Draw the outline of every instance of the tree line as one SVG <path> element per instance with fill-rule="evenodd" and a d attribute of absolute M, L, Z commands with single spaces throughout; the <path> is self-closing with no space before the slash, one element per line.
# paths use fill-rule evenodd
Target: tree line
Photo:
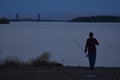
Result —
<path fill-rule="evenodd" d="M 80 17 L 74 18 L 71 20 L 69 21 L 72 22 L 120 22 L 120 16 L 113 16 L 109 15 L 111 16 L 101 15 L 100 16 L 96 16 L 84 17 Z"/>
<path fill-rule="evenodd" d="M 4 17 L 0 19 L 0 24 L 9 24 L 9 20 L 6 18 Z"/>

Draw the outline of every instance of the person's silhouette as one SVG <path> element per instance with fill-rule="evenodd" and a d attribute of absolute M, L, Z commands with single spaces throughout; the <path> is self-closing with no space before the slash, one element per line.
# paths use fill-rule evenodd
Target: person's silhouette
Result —
<path fill-rule="evenodd" d="M 88 56 L 90 67 L 91 70 L 94 70 L 96 58 L 96 45 L 99 45 L 99 43 L 96 38 L 93 37 L 93 32 L 90 32 L 89 35 L 89 37 L 86 41 L 85 50 L 85 54 L 88 50 Z"/>

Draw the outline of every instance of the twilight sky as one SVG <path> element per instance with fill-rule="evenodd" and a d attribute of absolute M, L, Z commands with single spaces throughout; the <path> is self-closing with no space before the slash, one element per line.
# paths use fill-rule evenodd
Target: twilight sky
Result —
<path fill-rule="evenodd" d="M 0 0 L 0 17 L 5 16 L 10 17 L 14 17 L 16 13 L 26 16 L 29 16 L 36 17 L 38 13 L 41 13 L 41 16 L 50 18 L 50 13 L 53 18 L 53 16 L 56 17 L 60 17 L 58 18 L 62 17 L 66 18 L 70 16 L 71 17 L 77 16 L 92 15 L 103 15 L 101 14 L 110 15 L 120 15 L 120 0 Z M 60 16 L 61 15 L 63 16 Z"/>

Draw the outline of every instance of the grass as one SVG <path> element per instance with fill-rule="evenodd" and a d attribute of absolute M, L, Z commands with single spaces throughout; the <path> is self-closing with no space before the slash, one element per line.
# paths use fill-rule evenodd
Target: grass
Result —
<path fill-rule="evenodd" d="M 6 67 L 19 66 L 23 64 L 21 62 L 18 58 L 9 56 L 8 57 L 0 61 L 0 66 L 5 66 L 3 67 L 7 66 Z"/>
<path fill-rule="evenodd" d="M 3 60 L 0 60 L 0 66 L 3 67 L 1 66 L 6 67 L 14 67 L 27 66 L 32 66 L 36 67 L 43 66 L 62 66 L 64 65 L 56 61 L 50 61 L 50 58 L 51 56 L 49 52 L 44 52 L 42 55 L 36 57 L 36 58 L 29 60 L 31 61 L 25 62 L 21 62 L 18 58 L 14 57 L 8 57 Z"/>
<path fill-rule="evenodd" d="M 88 80 L 88 76 L 87 78 L 86 76 L 94 75 L 95 76 L 95 80 L 120 80 L 120 68 L 104 67 L 98 67 L 93 71 L 90 70 L 89 67 L 68 66 L 64 66 L 64 65 L 58 62 L 54 61 L 50 61 L 50 58 L 51 56 L 49 52 L 44 52 L 43 54 L 27 62 L 21 62 L 18 58 L 12 57 L 8 57 L 5 59 L 0 61 L 0 80 Z"/>

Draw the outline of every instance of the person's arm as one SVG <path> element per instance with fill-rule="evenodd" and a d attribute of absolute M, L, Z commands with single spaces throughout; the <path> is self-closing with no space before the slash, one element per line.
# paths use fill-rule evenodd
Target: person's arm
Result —
<path fill-rule="evenodd" d="M 95 44 L 98 45 L 99 45 L 99 41 L 98 43 L 97 39 L 95 39 Z"/>

